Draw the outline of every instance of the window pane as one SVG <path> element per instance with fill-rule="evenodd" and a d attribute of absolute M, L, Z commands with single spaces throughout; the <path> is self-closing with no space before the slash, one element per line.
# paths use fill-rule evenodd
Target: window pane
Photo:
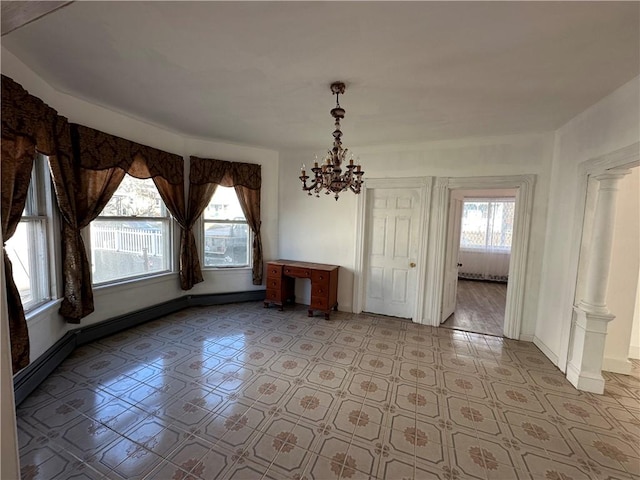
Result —
<path fill-rule="evenodd" d="M 210 202 L 206 208 L 203 215 L 205 220 L 239 220 L 244 222 L 245 218 L 234 188 L 232 187 L 224 187 L 218 186 Z"/>
<path fill-rule="evenodd" d="M 20 222 L 14 234 L 6 243 L 6 250 L 12 263 L 13 277 L 19 292 L 25 311 L 49 299 L 48 282 L 48 264 L 46 254 L 46 221 L 35 219 Z"/>
<path fill-rule="evenodd" d="M 101 283 L 155 273 L 170 270 L 170 229 L 168 220 L 106 220 L 98 219 L 91 223 L 91 244 L 93 276 L 93 283 Z"/>
<path fill-rule="evenodd" d="M 225 223 L 205 222 L 204 242 L 205 244 L 204 263 L 205 267 L 227 267 L 248 266 L 248 252 L 249 230 L 247 224 L 233 223 Z"/>
<path fill-rule="evenodd" d="M 240 267 L 249 265 L 249 246 L 250 236 L 249 229 L 234 188 L 218 186 L 204 213 L 204 267 Z"/>
<path fill-rule="evenodd" d="M 139 179 L 126 175 L 113 196 L 100 214 L 100 216 L 127 216 L 150 217 L 159 217 L 166 216 L 166 210 L 163 202 L 152 179 Z"/>
<path fill-rule="evenodd" d="M 461 247 L 477 249 L 497 249 L 510 250 L 513 231 L 513 222 L 515 206 L 515 200 L 499 200 L 495 201 L 464 201 L 461 231 Z"/>

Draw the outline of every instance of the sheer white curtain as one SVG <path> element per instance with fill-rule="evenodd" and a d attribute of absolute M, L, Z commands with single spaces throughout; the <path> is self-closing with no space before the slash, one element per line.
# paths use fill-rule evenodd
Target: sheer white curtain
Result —
<path fill-rule="evenodd" d="M 474 279 L 500 281 L 507 281 L 510 257 L 515 203 L 515 197 L 507 198 L 465 198 L 463 208 L 459 261 L 462 265 L 459 270 L 459 277 Z"/>

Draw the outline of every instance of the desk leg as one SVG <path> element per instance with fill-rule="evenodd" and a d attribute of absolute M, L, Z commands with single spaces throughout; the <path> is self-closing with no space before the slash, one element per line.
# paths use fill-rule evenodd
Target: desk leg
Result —
<path fill-rule="evenodd" d="M 308 311 L 308 317 L 313 317 L 313 311 L 314 310 L 310 309 Z"/>

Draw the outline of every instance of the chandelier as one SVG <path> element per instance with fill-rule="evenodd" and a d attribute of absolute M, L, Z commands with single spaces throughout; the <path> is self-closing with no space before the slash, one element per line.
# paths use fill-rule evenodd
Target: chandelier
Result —
<path fill-rule="evenodd" d="M 327 155 L 320 166 L 317 157 L 311 170 L 313 174 L 311 184 L 306 183 L 310 177 L 306 175 L 305 165 L 302 166 L 300 179 L 303 191 L 307 191 L 310 197 L 314 192 L 317 198 L 322 190 L 327 195 L 334 194 L 336 202 L 341 192 L 349 190 L 356 194 L 360 193 L 363 182 L 362 177 L 364 173 L 359 162 L 355 165 L 352 154 L 344 172 L 342 166 L 346 159 L 348 148 L 343 148 L 341 138 L 340 120 L 344 118 L 345 110 L 339 105 L 339 95 L 344 94 L 345 84 L 341 82 L 334 82 L 331 86 L 332 93 L 336 95 L 336 107 L 331 110 L 331 115 L 335 120 L 335 129 L 333 133 L 334 140 L 332 149 L 328 150 Z"/>

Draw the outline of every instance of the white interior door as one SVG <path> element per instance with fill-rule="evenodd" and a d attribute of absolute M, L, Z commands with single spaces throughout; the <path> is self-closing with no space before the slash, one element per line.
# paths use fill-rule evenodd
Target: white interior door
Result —
<path fill-rule="evenodd" d="M 456 191 L 452 191 L 449 208 L 449 214 L 445 260 L 445 267 L 443 291 L 442 308 L 440 323 L 444 322 L 447 318 L 453 314 L 455 310 L 457 301 L 457 294 L 460 240 L 463 203 L 463 199 L 461 195 L 456 195 Z"/>
<path fill-rule="evenodd" d="M 365 288 L 364 311 L 374 313 L 405 318 L 413 318 L 415 311 L 417 273 L 415 268 L 418 254 L 418 238 L 420 211 L 420 189 L 416 188 L 389 189 L 383 188 L 370 189 L 367 198 L 367 220 L 365 268 Z"/>

